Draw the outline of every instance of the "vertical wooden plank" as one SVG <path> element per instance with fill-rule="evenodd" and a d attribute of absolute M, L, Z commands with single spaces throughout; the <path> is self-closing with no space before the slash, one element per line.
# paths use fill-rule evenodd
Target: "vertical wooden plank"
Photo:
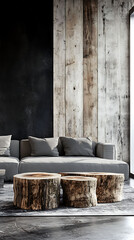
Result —
<path fill-rule="evenodd" d="M 122 106 L 124 94 L 125 96 L 127 91 L 128 93 L 128 86 L 129 82 L 128 75 L 128 63 L 127 59 L 128 51 L 128 43 L 129 31 L 128 33 L 129 27 L 129 22 L 127 21 L 128 26 L 127 27 L 123 19 L 127 20 L 128 16 L 128 12 L 126 12 L 126 5 L 128 1 L 122 3 L 122 1 L 119 1 L 118 12 L 119 12 L 118 17 L 118 22 L 121 24 L 118 24 L 118 30 L 119 50 L 119 61 L 118 74 L 119 78 L 118 83 L 118 91 L 119 103 L 118 122 L 118 134 L 117 145 L 118 143 L 117 159 L 122 159 L 123 161 L 124 157 L 125 157 L 125 161 L 127 161 L 128 163 L 128 152 L 126 147 L 125 147 L 127 154 L 126 156 L 124 156 L 123 150 L 124 148 L 124 143 L 128 145 L 128 131 L 126 133 L 124 137 L 123 138 L 124 132 L 124 127 L 128 130 L 128 125 L 130 124 L 125 124 L 125 126 L 121 125 L 124 121 L 124 111 L 125 109 L 125 114 L 127 119 L 128 117 L 128 111 L 127 107 L 123 110 Z M 124 36 L 122 36 L 122 30 L 125 31 L 125 32 Z M 125 71 L 123 71 L 122 66 L 121 67 L 122 63 Z M 122 74 L 122 73 L 124 72 L 124 78 Z M 127 96 L 128 98 L 128 94 L 127 92 Z M 123 37 L 123 39 L 120 38 Z M 120 58 L 124 57 L 123 58 L 123 59 Z"/>
<path fill-rule="evenodd" d="M 130 173 L 133 174 L 134 172 L 134 153 L 133 149 L 134 143 L 134 99 L 133 95 L 134 87 L 134 55 L 134 23 L 134 6 L 130 11 Z"/>
<path fill-rule="evenodd" d="M 98 21 L 97 23 L 98 15 L 98 1 L 96 0 L 83 0 L 83 5 L 84 13 L 83 20 L 84 18 L 83 27 L 83 51 L 84 49 L 83 55 L 84 67 L 83 71 L 84 85 L 84 104 L 83 121 L 84 127 L 83 125 L 84 136 L 91 136 L 94 141 L 98 141 L 98 90 L 97 77 L 98 79 L 97 72 L 98 64 L 97 60 L 98 48 L 97 46 L 98 42 L 97 40 L 98 36 L 97 31 Z"/>
<path fill-rule="evenodd" d="M 98 93 L 99 91 L 98 98 L 98 140 L 105 142 L 112 142 L 116 145 L 116 149 L 118 146 L 118 117 L 120 106 L 120 100 L 118 96 L 118 86 L 120 85 L 119 70 L 119 51 L 118 30 L 118 26 L 121 22 L 118 22 L 118 0 L 111 1 L 111 0 L 106 1 L 102 0 L 104 1 L 99 1 L 99 5 L 98 7 L 99 11 L 98 16 L 98 30 L 99 28 L 98 37 Z"/>
<path fill-rule="evenodd" d="M 66 0 L 66 134 L 67 136 L 78 137 L 83 136 L 83 0 Z"/>
<path fill-rule="evenodd" d="M 64 136 L 65 134 L 65 0 L 54 0 L 54 24 L 53 28 L 54 40 L 54 45 L 53 66 L 54 70 L 53 77 L 53 109 L 54 107 L 53 114 L 53 121 L 54 135 L 55 137 L 60 136 Z"/>
<path fill-rule="evenodd" d="M 105 118 L 106 112 L 106 105 L 105 107 L 106 101 L 106 63 L 105 65 L 106 59 L 106 50 L 105 45 L 106 47 L 105 24 L 105 1 L 98 0 L 98 141 L 103 142 L 105 142 L 105 134 L 106 116 Z"/>
<path fill-rule="evenodd" d="M 105 118 L 106 116 L 105 137 L 105 141 L 107 142 L 111 142 L 115 144 L 116 144 L 116 150 L 118 147 L 118 118 L 119 108 L 120 104 L 118 96 L 118 87 L 120 79 L 119 78 L 119 51 L 118 30 L 118 1 L 116 0 L 114 1 L 108 1 L 106 7 L 105 26 L 106 34 L 106 47 L 105 45 L 106 53 L 106 64 L 105 62 L 106 70 L 106 86 L 105 84 L 106 90 L 106 114 Z"/>

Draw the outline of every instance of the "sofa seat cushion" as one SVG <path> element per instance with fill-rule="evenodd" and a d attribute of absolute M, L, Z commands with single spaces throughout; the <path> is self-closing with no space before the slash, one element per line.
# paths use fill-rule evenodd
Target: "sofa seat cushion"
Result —
<path fill-rule="evenodd" d="M 18 172 L 19 163 L 19 159 L 18 159 L 14 157 L 0 157 L 0 169 L 5 169 L 6 171 L 5 177 L 5 181 L 12 181 L 13 179 L 13 175 L 17 174 Z"/>
<path fill-rule="evenodd" d="M 54 172 L 56 173 L 63 172 L 107 172 L 120 173 L 124 173 L 125 177 L 125 180 L 127 180 L 129 176 L 129 168 L 128 164 L 122 161 L 114 160 L 103 159 L 94 157 L 84 157 L 80 156 L 74 157 L 61 156 L 57 157 L 29 157 L 23 158 L 20 162 L 19 169 L 19 173 L 30 172 Z"/>

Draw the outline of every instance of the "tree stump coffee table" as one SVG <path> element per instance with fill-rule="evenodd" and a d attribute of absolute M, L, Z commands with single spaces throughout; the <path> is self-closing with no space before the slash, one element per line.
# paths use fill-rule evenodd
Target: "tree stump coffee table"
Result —
<path fill-rule="evenodd" d="M 97 180 L 96 178 L 79 176 L 66 176 L 61 178 L 61 183 L 63 190 L 63 202 L 65 206 L 72 207 L 79 207 L 83 208 L 85 207 L 96 206 L 97 204 L 96 190 Z"/>
<path fill-rule="evenodd" d="M 97 178 L 97 190 L 96 188 L 97 202 L 100 203 L 110 203 L 123 200 L 122 199 L 124 182 L 124 174 L 117 173 L 95 172 L 64 172 L 59 174 L 61 174 L 61 176 L 80 176 L 93 177 Z"/>
<path fill-rule="evenodd" d="M 32 173 L 25 173 L 14 175 L 13 179 L 14 199 L 14 205 L 20 208 L 25 209 L 40 210 L 56 208 L 59 206 L 60 188 L 60 179 L 61 175 L 60 174 L 39 172 L 36 172 Z"/>

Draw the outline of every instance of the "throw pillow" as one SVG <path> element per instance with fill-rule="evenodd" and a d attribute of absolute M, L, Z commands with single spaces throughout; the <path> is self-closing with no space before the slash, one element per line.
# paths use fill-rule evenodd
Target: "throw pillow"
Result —
<path fill-rule="evenodd" d="M 60 139 L 63 145 L 64 151 L 66 156 L 88 156 L 92 157 L 94 156 L 92 146 L 92 142 L 90 138 L 78 138 L 64 137 L 60 137 Z"/>
<path fill-rule="evenodd" d="M 57 148 L 58 142 L 58 138 L 38 138 L 30 136 L 28 136 L 31 148 L 31 155 L 34 156 L 51 156 L 55 157 L 59 156 L 59 153 Z"/>
<path fill-rule="evenodd" d="M 12 135 L 8 135 L 6 136 L 0 136 L 0 156 L 10 156 L 10 149 L 11 139 Z"/>

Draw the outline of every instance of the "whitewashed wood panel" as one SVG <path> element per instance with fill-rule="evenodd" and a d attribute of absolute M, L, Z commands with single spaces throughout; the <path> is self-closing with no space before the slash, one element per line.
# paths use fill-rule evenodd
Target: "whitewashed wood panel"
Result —
<path fill-rule="evenodd" d="M 105 135 L 106 117 L 106 41 L 105 30 L 106 32 L 105 25 L 105 1 L 98 0 L 98 141 L 105 142 Z"/>
<path fill-rule="evenodd" d="M 118 86 L 120 86 L 120 82 L 119 59 L 119 45 L 118 32 L 118 28 L 120 21 L 118 23 L 118 1 L 111 1 L 99 1 L 99 7 L 98 5 L 99 13 L 98 24 L 98 28 L 101 29 L 101 33 L 99 33 L 98 39 L 99 43 L 98 54 L 98 93 L 99 91 L 98 98 L 98 135 L 99 141 L 108 142 L 112 142 L 116 145 L 118 154 L 120 149 L 119 143 L 121 139 L 121 133 L 119 129 L 120 125 L 118 121 L 120 109 L 120 99 L 118 90 Z M 102 50 L 102 41 L 103 43 L 103 53 Z M 120 159 L 119 153 L 118 155 L 118 159 Z M 102 68 L 105 69 L 102 73 Z M 99 27 L 101 23 L 101 28 Z"/>
<path fill-rule="evenodd" d="M 64 136 L 65 134 L 65 93 L 66 89 L 65 80 L 66 75 L 65 70 L 65 0 L 54 0 L 54 24 L 53 28 L 54 42 L 53 66 L 54 71 L 53 74 L 53 132 L 55 137 L 60 136 Z"/>
<path fill-rule="evenodd" d="M 99 1 L 98 8 L 98 140 L 105 142 L 112 142 L 116 144 L 117 152 L 117 159 L 122 160 L 129 162 L 129 11 L 130 5 L 134 3 L 129 1 L 116 1 L 118 0 L 110 1 L 111 0 L 106 1 L 102 0 L 103 1 Z"/>
<path fill-rule="evenodd" d="M 78 137 L 83 136 L 83 0 L 66 0 L 66 136 Z"/>
<path fill-rule="evenodd" d="M 119 34 L 118 33 L 119 39 L 119 47 L 120 57 L 119 61 L 120 83 L 119 91 L 120 101 L 120 109 L 121 115 L 119 119 L 119 123 L 121 135 L 121 141 L 118 143 L 120 147 L 118 153 L 119 157 L 123 160 L 127 162 L 129 162 L 130 150 L 130 133 L 129 135 L 130 127 L 130 123 L 129 119 L 130 113 L 130 85 L 129 64 L 129 15 L 129 11 L 134 5 L 134 1 L 124 1 L 124 4 L 121 0 L 118 2 L 120 2 L 118 10 L 119 14 L 118 16 L 120 23 L 118 30 Z"/>
<path fill-rule="evenodd" d="M 84 126 L 83 127 L 84 136 L 91 136 L 94 141 L 98 141 L 98 90 L 97 92 L 98 87 L 97 78 L 98 78 L 97 73 L 97 69 L 98 65 L 97 63 L 98 55 L 97 57 L 98 51 L 97 53 L 98 48 L 97 46 L 98 42 L 97 40 L 98 36 L 97 32 L 98 22 L 97 23 L 98 15 L 98 1 L 91 0 L 91 1 L 87 0 L 83 0 L 83 7 L 84 11 L 82 12 L 84 13 L 83 20 L 84 18 L 83 27 L 83 55 L 84 67 L 83 72 L 84 90 L 84 103 L 83 122 Z"/>

